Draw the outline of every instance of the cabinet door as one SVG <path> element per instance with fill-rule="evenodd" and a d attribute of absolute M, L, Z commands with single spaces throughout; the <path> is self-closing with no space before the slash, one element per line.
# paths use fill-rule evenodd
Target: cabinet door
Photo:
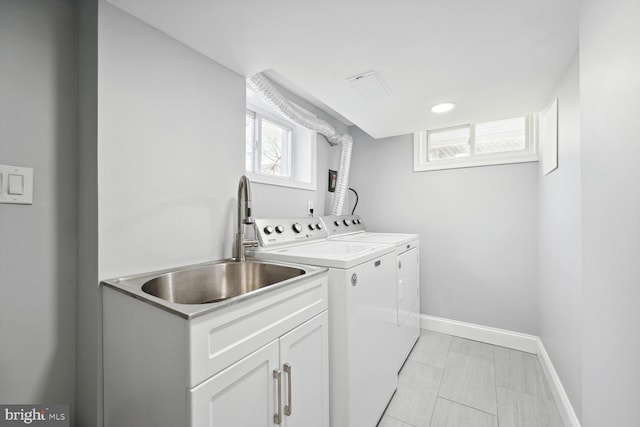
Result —
<path fill-rule="evenodd" d="M 191 427 L 229 427 L 233 426 L 252 427 L 272 427 L 274 423 L 274 415 L 277 411 L 275 396 L 277 391 L 277 381 L 274 381 L 274 371 L 279 369 L 279 354 L 278 341 L 276 340 L 258 350 L 201 384 L 190 390 L 190 401 Z"/>
<path fill-rule="evenodd" d="M 327 311 L 308 321 L 280 338 L 280 359 L 282 367 L 283 407 L 283 426 L 290 427 L 329 427 L 329 419 L 328 323 Z"/>

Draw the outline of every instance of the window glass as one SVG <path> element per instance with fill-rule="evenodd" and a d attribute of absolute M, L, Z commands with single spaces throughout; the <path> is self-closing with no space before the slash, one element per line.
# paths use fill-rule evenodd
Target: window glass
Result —
<path fill-rule="evenodd" d="M 429 147 L 428 156 L 428 161 L 439 160 L 452 159 L 464 157 L 469 157 L 470 153 L 470 126 L 456 128 L 439 130 L 428 132 L 428 143 Z"/>
<path fill-rule="evenodd" d="M 265 118 L 262 118 L 261 125 L 261 141 L 260 172 L 265 174 L 289 177 L 288 157 L 289 145 L 291 137 L 291 130 L 284 127 Z"/>
<path fill-rule="evenodd" d="M 517 117 L 508 119 L 489 122 L 479 123 L 475 125 L 475 152 L 479 154 L 503 153 L 524 150 L 526 146 L 526 122 L 525 117 Z"/>

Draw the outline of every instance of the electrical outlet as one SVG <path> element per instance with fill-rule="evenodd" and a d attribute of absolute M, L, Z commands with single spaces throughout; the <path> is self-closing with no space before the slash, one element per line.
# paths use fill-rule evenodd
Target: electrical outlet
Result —
<path fill-rule="evenodd" d="M 308 201 L 307 204 L 307 215 L 309 216 L 313 216 L 314 212 L 314 205 L 313 201 Z"/>

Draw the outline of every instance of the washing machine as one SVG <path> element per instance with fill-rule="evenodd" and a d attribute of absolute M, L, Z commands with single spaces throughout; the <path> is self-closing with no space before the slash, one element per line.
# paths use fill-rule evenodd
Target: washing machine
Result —
<path fill-rule="evenodd" d="M 256 229 L 260 246 L 249 254 L 258 258 L 324 267 L 329 269 L 329 322 L 330 418 L 332 427 L 375 427 L 397 387 L 396 352 L 396 292 L 387 284 L 395 278 L 395 247 L 387 244 L 329 240 L 326 229 L 320 218 L 256 219 Z"/>
<path fill-rule="evenodd" d="M 389 244 L 395 246 L 396 262 L 396 276 L 395 280 L 397 296 L 397 356 L 396 365 L 399 372 L 420 335 L 420 302 L 419 251 L 420 240 L 417 234 L 382 233 L 366 231 L 365 223 L 359 215 L 321 216 L 321 220 L 330 240 L 348 242 L 378 243 Z"/>

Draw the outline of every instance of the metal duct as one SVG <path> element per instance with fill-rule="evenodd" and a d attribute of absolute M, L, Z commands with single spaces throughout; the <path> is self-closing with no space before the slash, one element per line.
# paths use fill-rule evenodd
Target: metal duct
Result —
<path fill-rule="evenodd" d="M 333 200 L 330 215 L 342 215 L 348 189 L 348 182 L 353 139 L 349 134 L 339 134 L 332 125 L 323 120 L 313 116 L 302 110 L 293 104 L 275 88 L 271 81 L 261 73 L 257 73 L 249 78 L 247 81 L 252 90 L 260 94 L 268 104 L 282 116 L 295 123 L 323 135 L 333 147 L 341 143 L 342 147 L 335 193 Z"/>

